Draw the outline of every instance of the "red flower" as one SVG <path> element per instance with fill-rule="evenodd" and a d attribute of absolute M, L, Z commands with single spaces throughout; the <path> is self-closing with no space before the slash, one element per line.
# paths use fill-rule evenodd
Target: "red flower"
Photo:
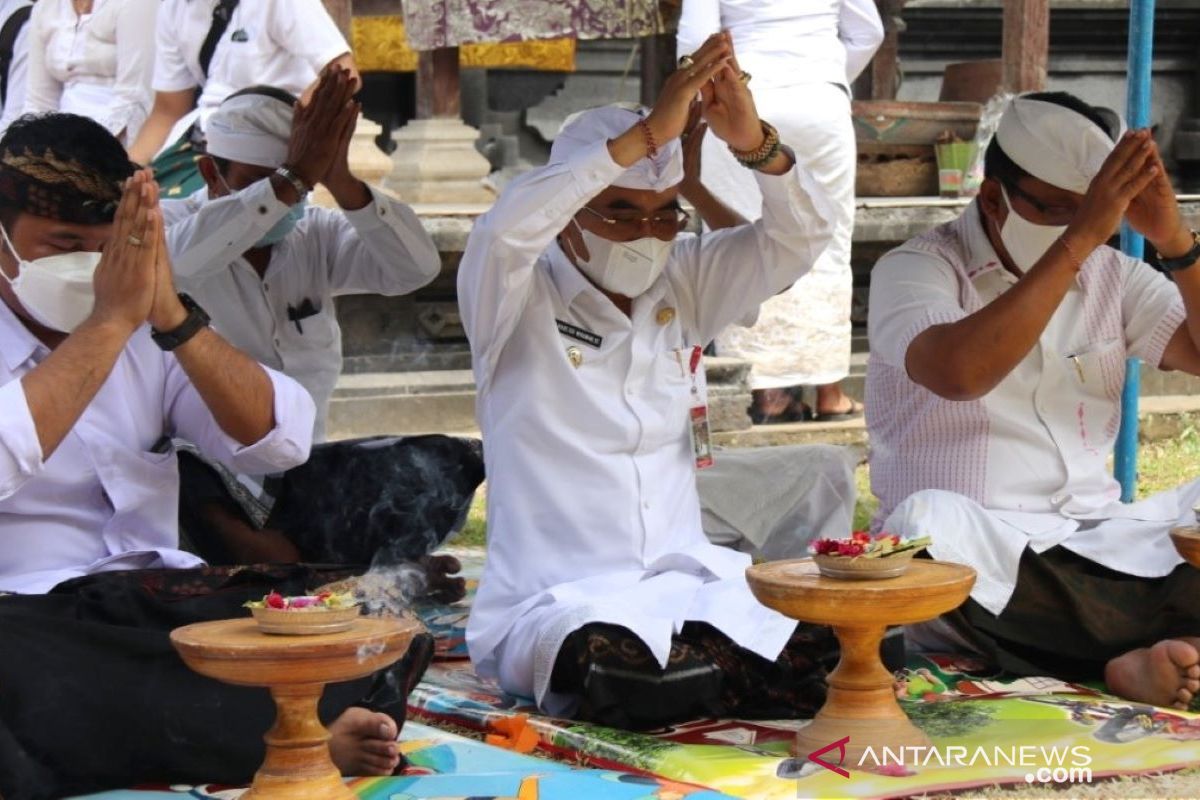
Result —
<path fill-rule="evenodd" d="M 851 541 L 865 544 L 869 543 L 871 537 L 868 532 L 864 530 L 851 532 Z"/>
<path fill-rule="evenodd" d="M 278 609 L 283 609 L 287 607 L 287 604 L 282 595 L 275 591 L 271 591 L 264 599 L 264 603 L 266 607 Z"/>

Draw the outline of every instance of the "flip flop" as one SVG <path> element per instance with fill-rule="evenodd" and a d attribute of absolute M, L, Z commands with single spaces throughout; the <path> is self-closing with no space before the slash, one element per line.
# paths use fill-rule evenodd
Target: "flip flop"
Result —
<path fill-rule="evenodd" d="M 849 410 L 841 412 L 827 413 L 818 413 L 814 415 L 812 420 L 820 422 L 845 421 L 862 417 L 864 413 L 864 407 L 862 403 L 850 397 L 851 402 L 851 406 Z"/>

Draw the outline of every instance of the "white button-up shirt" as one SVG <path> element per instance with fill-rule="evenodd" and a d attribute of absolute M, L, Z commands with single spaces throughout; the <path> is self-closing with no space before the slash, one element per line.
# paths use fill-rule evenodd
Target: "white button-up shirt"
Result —
<path fill-rule="evenodd" d="M 0 117 L 0 137 L 6 131 L 11 122 L 24 113 L 29 55 L 30 25 L 27 21 L 15 39 L 12 54 L 12 60 L 9 67 L 7 91 Z M 18 9 L 30 5 L 30 0 L 0 0 L 0 28 L 5 24 Z"/>
<path fill-rule="evenodd" d="M 155 59 L 155 22 L 160 0 L 93 0 L 93 11 L 82 17 L 76 13 L 71 0 L 48 0 L 36 3 L 31 19 L 31 43 L 25 111 L 36 113 L 55 111 L 74 113 L 92 118 L 128 143 L 135 139 L 152 106 L 153 94 L 150 85 Z"/>
<path fill-rule="evenodd" d="M 756 603 L 744 580 L 748 556 L 708 544 L 702 530 L 689 434 L 689 410 L 694 404 L 689 353 L 805 273 L 829 240 L 831 214 L 824 198 L 800 167 L 783 176 L 756 176 L 764 197 L 762 221 L 702 237 L 680 236 L 665 271 L 625 316 L 569 262 L 553 240 L 578 210 L 622 173 L 601 141 L 564 163 L 555 163 L 518 177 L 473 228 L 459 271 L 459 300 L 472 351 L 489 484 L 487 564 L 466 632 L 470 653 L 480 674 L 497 676 L 508 691 L 535 696 L 550 713 L 562 713 L 570 701 L 547 692 L 549 676 L 562 641 L 572 631 L 593 620 L 622 625 L 634 631 L 664 665 L 673 636 L 687 620 L 708 621 L 743 646 L 774 659 L 788 639 L 795 623 Z"/>
<path fill-rule="evenodd" d="M 156 347 L 146 326 L 135 332 L 100 390 L 53 454 L 44 459 L 21 379 L 51 353 L 25 328 L 7 305 L 0 301 L 0 591 L 43 593 L 64 580 L 101 571 L 138 568 L 191 567 L 203 562 L 178 548 L 178 472 L 174 452 L 161 446 L 165 436 L 179 436 L 196 443 L 206 454 L 236 469 L 257 474 L 277 472 L 305 461 L 311 444 L 312 400 L 293 380 L 267 370 L 274 387 L 275 428 L 260 441 L 246 448 L 221 430 L 175 357 Z"/>
<path fill-rule="evenodd" d="M 219 0 L 163 0 L 157 19 L 157 54 L 152 85 L 155 91 L 172 92 L 202 87 L 197 103 L 201 128 L 212 111 L 230 94 L 253 85 L 270 85 L 300 95 L 315 79 L 320 68 L 351 49 L 320 0 L 252 0 L 239 3 L 215 51 L 206 77 L 199 64 L 200 49 L 212 25 L 212 13 Z"/>
<path fill-rule="evenodd" d="M 911 381 L 904 364 L 910 343 L 930 326 L 956 322 L 983 308 L 1018 282 L 1002 265 L 980 223 L 978 203 L 971 204 L 958 219 L 917 238 L 882 258 L 871 273 L 869 332 L 871 347 L 866 406 L 871 442 L 872 491 L 880 498 L 879 522 L 910 494 L 930 488 L 958 493 L 1001 515 L 1012 535 L 1001 547 L 1006 553 L 995 582 L 1011 592 L 1020 552 L 1028 544 L 1040 552 L 1059 543 L 1103 565 L 1131 574 L 1162 575 L 1180 561 L 1169 546 L 1131 547 L 1121 526 L 1080 526 L 1080 520 L 1124 519 L 1168 523 L 1178 519 L 1178 501 L 1169 493 L 1131 504 L 1119 503 L 1120 489 L 1106 465 L 1118 430 L 1126 357 L 1135 356 L 1157 367 L 1168 342 L 1186 317 L 1177 287 L 1149 266 L 1107 247 L 1098 248 L 1088 259 L 1033 349 L 990 393 L 974 401 L 948 401 Z M 937 529 L 925 531 L 953 551 L 970 552 L 978 532 Z"/>
<path fill-rule="evenodd" d="M 873 0 L 685 0 L 679 25 L 678 48 L 680 54 L 695 52 L 711 34 L 728 29 L 732 34 L 739 66 L 753 75 L 755 87 L 777 87 L 808 83 L 826 82 L 848 87 L 865 68 L 883 40 L 885 30 Z"/>
<path fill-rule="evenodd" d="M 435 279 L 440 269 L 439 251 L 410 207 L 372 188 L 372 202 L 360 210 L 342 211 L 310 207 L 293 231 L 271 249 L 270 261 L 262 277 L 242 255 L 289 211 L 265 179 L 235 194 L 205 202 L 207 188 L 184 200 L 163 202 L 169 248 L 180 289 L 189 293 L 212 317 L 214 328 L 233 344 L 261 362 L 297 380 L 311 393 L 317 407 L 315 440 L 324 441 L 326 413 L 342 364 L 341 334 L 333 297 L 346 294 L 399 295 L 413 291 Z M 301 307 L 316 312 L 297 320 Z"/>

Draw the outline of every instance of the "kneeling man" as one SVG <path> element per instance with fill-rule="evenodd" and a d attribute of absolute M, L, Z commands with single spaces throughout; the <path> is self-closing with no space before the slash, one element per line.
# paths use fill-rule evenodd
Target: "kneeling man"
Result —
<path fill-rule="evenodd" d="M 549 164 L 516 179 L 473 229 L 459 271 L 459 297 L 472 350 L 489 483 L 487 563 L 466 633 L 471 655 L 480 674 L 497 677 L 507 691 L 535 698 L 543 709 L 619 727 L 651 727 L 702 715 L 789 716 L 811 714 L 823 700 L 825 668 L 837 652 L 828 630 L 801 627 L 756 602 L 743 577 L 750 558 L 706 542 L 693 472 L 712 458 L 705 439 L 702 347 L 722 329 L 791 284 L 813 264 L 830 237 L 829 204 L 758 114 L 736 67 L 728 34 L 717 34 L 671 76 L 653 110 L 611 106 L 585 111 L 568 121 L 555 140 Z M 762 221 L 698 237 L 678 235 L 686 219 L 677 202 L 682 169 L 678 139 L 697 93 L 710 131 L 728 144 L 756 176 L 765 198 Z"/>
<path fill-rule="evenodd" d="M 1006 110 L 987 154 L 982 193 L 960 218 L 917 238 L 884 257 L 872 272 L 867 416 L 872 446 L 872 487 L 882 504 L 877 522 L 892 533 L 932 535 L 932 556 L 973 566 L 980 574 L 970 601 L 959 610 L 909 636 L 935 648 L 966 647 L 1015 672 L 1082 680 L 1105 679 L 1112 690 L 1135 701 L 1185 707 L 1200 688 L 1200 573 L 1180 560 L 1167 534 L 1172 525 L 1193 522 L 1200 481 L 1135 503 L 1124 505 L 1107 465 L 1118 428 L 1126 358 L 1135 355 L 1154 367 L 1200 373 L 1200 238 L 1185 226 L 1156 147 L 1147 129 L 1116 136 L 1096 109 L 1067 94 L 1019 96 Z M 1145 236 L 1173 280 L 1105 245 L 1123 219 Z"/>

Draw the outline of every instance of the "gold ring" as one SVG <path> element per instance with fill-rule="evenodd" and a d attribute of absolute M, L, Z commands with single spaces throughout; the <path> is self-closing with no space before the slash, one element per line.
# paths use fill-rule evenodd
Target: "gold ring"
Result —
<path fill-rule="evenodd" d="M 143 240 L 139 238 L 132 234 L 127 235 L 127 243 L 135 247 L 139 247 L 143 245 Z"/>
<path fill-rule="evenodd" d="M 739 75 L 739 81 L 743 84 L 748 84 L 752 77 L 750 73 L 746 71 L 741 71 Z"/>
<path fill-rule="evenodd" d="M 694 59 L 689 55 L 685 55 L 679 58 L 678 65 L 680 69 L 690 69 L 695 63 Z"/>

